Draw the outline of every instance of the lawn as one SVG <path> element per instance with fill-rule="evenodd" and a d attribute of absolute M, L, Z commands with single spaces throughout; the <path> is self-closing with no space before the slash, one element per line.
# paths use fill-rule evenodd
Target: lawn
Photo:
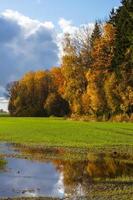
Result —
<path fill-rule="evenodd" d="M 36 144 L 40 144 L 52 146 L 61 146 L 82 147 L 102 146 L 123 145 L 133 145 L 133 123 L 122 123 L 100 122 L 82 122 L 67 120 L 60 118 L 22 118 L 0 117 L 0 141 L 6 141 L 11 142 L 31 144 L 31 143 Z"/>

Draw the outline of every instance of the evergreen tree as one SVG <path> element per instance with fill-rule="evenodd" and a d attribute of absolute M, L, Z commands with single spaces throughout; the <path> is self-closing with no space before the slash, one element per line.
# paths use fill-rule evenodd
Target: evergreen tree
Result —
<path fill-rule="evenodd" d="M 116 35 L 115 52 L 113 62 L 113 66 L 115 67 L 119 67 L 125 60 L 125 55 L 130 54 L 130 59 L 129 57 L 130 62 L 132 61 L 130 64 L 130 67 L 133 66 L 133 28 L 133 0 L 122 0 L 122 5 L 117 11 L 115 15 L 113 14 L 111 15 L 110 22 L 114 24 L 116 28 Z M 129 68 L 129 65 L 128 66 Z"/>
<path fill-rule="evenodd" d="M 117 93 L 116 97 L 122 101 L 119 100 L 119 107 L 122 113 L 126 113 L 130 116 L 133 112 L 133 99 L 132 101 L 133 93 L 133 0 L 122 0 L 122 5 L 117 10 L 115 14 L 110 16 L 110 23 L 112 23 L 116 28 L 116 32 L 115 49 L 114 56 L 112 61 L 112 65 L 116 73 L 117 85 Z"/>
<path fill-rule="evenodd" d="M 113 8 L 110 13 L 109 18 L 110 18 L 109 22 L 115 26 L 115 19 L 117 11 L 116 9 L 116 12 L 114 8 Z"/>
<path fill-rule="evenodd" d="M 99 39 L 101 37 L 102 33 L 101 26 L 100 22 L 96 21 L 95 24 L 95 26 L 91 36 L 91 47 L 95 46 L 94 45 L 94 41 L 95 43 L 96 39 Z"/>

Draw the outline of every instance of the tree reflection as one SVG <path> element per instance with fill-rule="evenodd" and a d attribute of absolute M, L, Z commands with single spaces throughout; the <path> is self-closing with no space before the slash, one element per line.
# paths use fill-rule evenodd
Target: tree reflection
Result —
<path fill-rule="evenodd" d="M 6 161 L 2 158 L 0 158 L 0 171 L 3 171 L 5 169 L 6 165 Z"/>
<path fill-rule="evenodd" d="M 133 177 L 133 163 L 132 163 L 128 161 L 120 160 L 116 158 L 110 157 L 108 155 L 104 154 L 98 154 L 88 153 L 87 159 L 84 161 L 72 161 L 54 160 L 53 162 L 56 167 L 56 169 L 60 171 L 63 175 L 64 179 L 64 183 L 65 193 L 68 194 L 72 194 L 77 197 L 80 192 L 80 195 L 87 196 L 84 194 L 88 194 L 89 188 L 95 184 L 95 185 L 101 181 L 112 178 L 125 177 L 129 176 Z"/>
<path fill-rule="evenodd" d="M 120 183 L 124 184 L 122 181 L 118 183 L 114 179 L 128 177 L 133 177 L 133 163 L 129 160 L 124 160 L 122 156 L 117 154 L 113 155 L 104 153 L 98 153 L 98 154 L 90 152 L 86 152 L 82 158 L 83 153 L 79 156 L 81 157 L 77 157 L 77 153 L 75 151 L 75 159 L 74 156 L 74 152 L 67 152 L 66 149 L 62 149 L 58 148 L 58 149 L 51 148 L 47 149 L 39 148 L 41 149 L 33 148 L 26 148 L 21 147 L 20 150 L 25 155 L 31 159 L 46 162 L 51 162 L 63 178 L 62 180 L 62 184 L 64 188 L 64 194 L 69 194 L 73 196 L 73 199 L 76 199 L 77 196 L 87 196 L 92 194 L 92 190 L 97 191 L 105 190 L 103 189 L 106 185 L 106 190 L 110 190 L 110 186 L 112 191 L 120 190 Z M 112 185 L 112 178 L 115 181 Z M 129 183 L 127 181 L 126 185 Z"/>

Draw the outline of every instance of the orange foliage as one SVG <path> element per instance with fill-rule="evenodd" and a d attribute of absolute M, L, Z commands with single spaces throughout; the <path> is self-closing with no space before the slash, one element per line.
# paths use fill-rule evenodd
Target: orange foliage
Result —
<path fill-rule="evenodd" d="M 92 50 L 92 55 L 93 61 L 92 68 L 94 68 L 98 70 L 102 69 L 104 70 L 111 66 L 112 58 L 114 54 L 114 50 L 115 34 L 116 30 L 115 29 L 111 24 L 106 24 L 104 27 L 104 29 L 103 36 L 96 40 L 94 44 L 94 46 Z"/>

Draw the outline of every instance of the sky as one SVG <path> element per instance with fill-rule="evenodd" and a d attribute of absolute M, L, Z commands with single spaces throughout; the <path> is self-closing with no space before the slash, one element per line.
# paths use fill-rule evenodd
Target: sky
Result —
<path fill-rule="evenodd" d="M 57 25 L 60 18 L 64 18 L 68 20 L 72 20 L 75 25 L 79 25 L 83 23 L 93 22 L 97 19 L 103 19 L 107 17 L 110 11 L 113 7 L 118 7 L 120 4 L 120 0 L 0 0 L 0 12 L 2 12 L 7 9 L 17 10 L 19 12 L 23 13 L 23 14 L 32 18 L 40 20 L 51 21 L 56 25 Z"/>
<path fill-rule="evenodd" d="M 63 36 L 66 32 L 72 33 L 84 24 L 89 24 L 91 32 L 93 28 L 95 20 L 100 19 L 104 22 L 107 18 L 112 8 L 117 8 L 120 4 L 120 0 L 0 0 L 0 97 L 4 97 L 3 96 L 5 89 L 6 84 L 12 81 L 17 80 L 25 73 L 29 71 L 33 71 L 43 69 L 48 69 L 53 66 L 58 66 L 60 60 L 59 56 L 61 52 L 61 40 Z M 0 109 L 4 105 L 5 107 L 5 102 L 0 104 Z"/>
<path fill-rule="evenodd" d="M 0 97 L 0 109 L 1 109 L 7 112 L 8 110 L 8 103 L 9 101 L 3 97 Z"/>

